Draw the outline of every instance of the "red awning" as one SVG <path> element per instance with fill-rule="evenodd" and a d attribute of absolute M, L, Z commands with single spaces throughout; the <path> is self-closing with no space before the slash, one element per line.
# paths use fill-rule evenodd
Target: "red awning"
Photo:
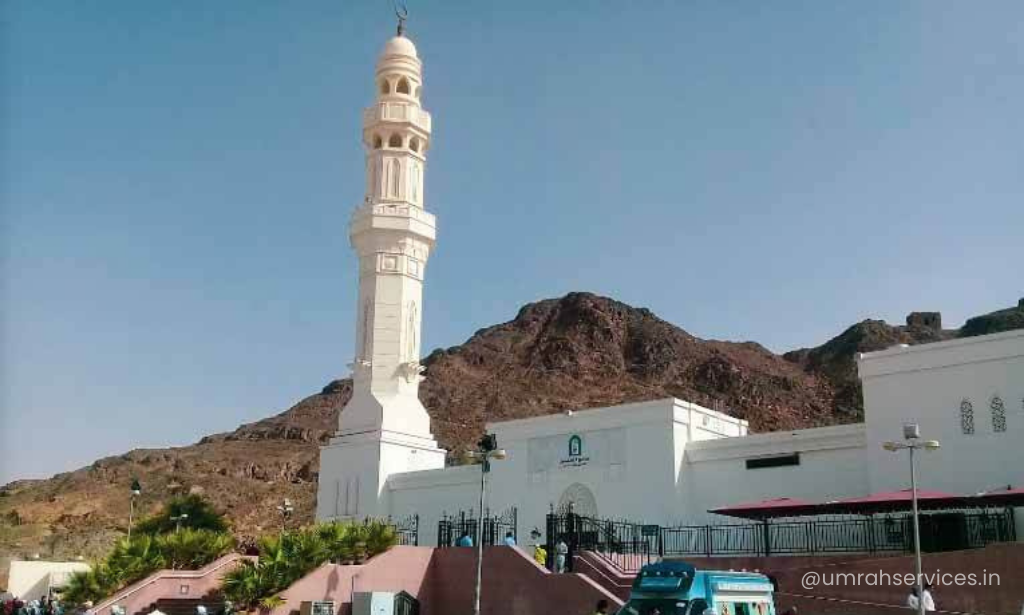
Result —
<path fill-rule="evenodd" d="M 797 498 L 782 497 L 780 498 L 773 498 L 755 502 L 750 502 L 709 510 L 711 513 L 747 519 L 764 519 L 776 517 L 786 517 L 816 514 L 821 505 Z"/>
<path fill-rule="evenodd" d="M 1024 488 L 1020 487 L 1016 488 L 1008 487 L 1007 488 L 980 493 L 970 498 L 971 500 L 987 506 L 1001 506 L 1024 507 Z"/>
<path fill-rule="evenodd" d="M 797 498 L 782 497 L 738 504 L 709 510 L 710 513 L 746 519 L 764 520 L 774 518 L 823 515 L 869 514 L 892 512 L 910 512 L 912 505 L 912 497 L 910 488 L 896 491 L 879 492 L 867 496 L 817 503 Z M 991 507 L 1024 507 L 1024 488 L 1008 488 L 969 496 L 962 496 L 940 491 L 918 490 L 918 505 L 920 510 L 931 511 L 949 509 L 973 509 Z"/>
<path fill-rule="evenodd" d="M 910 488 L 896 491 L 880 492 L 862 497 L 850 498 L 829 502 L 821 506 L 823 513 L 857 514 L 903 510 L 910 510 L 912 503 L 912 491 Z M 917 489 L 918 508 L 925 509 L 950 508 L 961 507 L 968 503 L 968 498 L 949 493 L 938 491 L 932 491 Z"/>

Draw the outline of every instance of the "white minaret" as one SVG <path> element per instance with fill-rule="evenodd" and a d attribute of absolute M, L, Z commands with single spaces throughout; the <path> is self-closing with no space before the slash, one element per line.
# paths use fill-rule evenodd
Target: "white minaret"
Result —
<path fill-rule="evenodd" d="M 374 105 L 363 112 L 363 143 L 366 149 L 366 192 L 363 204 L 355 210 L 350 223 L 350 241 L 359 258 L 359 285 L 355 352 L 352 364 L 353 396 L 341 414 L 337 436 L 321 450 L 317 508 L 318 519 L 382 516 L 388 515 L 385 486 L 389 474 L 444 467 L 445 451 L 439 448 L 431 433 L 429 416 L 419 399 L 422 287 L 427 260 L 435 241 L 435 216 L 425 211 L 423 193 L 425 161 L 430 142 L 431 115 L 421 108 L 422 66 L 413 43 L 403 35 L 401 24 L 397 35 L 387 42 L 376 66 Z"/>

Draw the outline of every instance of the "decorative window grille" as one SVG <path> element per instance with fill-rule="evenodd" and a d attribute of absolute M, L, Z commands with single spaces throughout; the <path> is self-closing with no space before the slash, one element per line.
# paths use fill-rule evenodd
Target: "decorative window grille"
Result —
<path fill-rule="evenodd" d="M 960 416 L 962 433 L 966 435 L 973 435 L 975 431 L 974 424 L 974 411 L 972 403 L 966 398 L 962 400 L 960 407 Z"/>
<path fill-rule="evenodd" d="M 998 396 L 994 396 L 990 403 L 993 432 L 1005 432 L 1007 428 L 1006 413 L 1003 400 Z"/>

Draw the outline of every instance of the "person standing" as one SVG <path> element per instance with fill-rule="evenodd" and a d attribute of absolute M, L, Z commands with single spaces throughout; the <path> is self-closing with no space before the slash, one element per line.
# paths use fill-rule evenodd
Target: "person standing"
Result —
<path fill-rule="evenodd" d="M 936 606 L 934 600 L 931 590 L 933 586 L 931 583 L 925 583 L 922 594 L 922 601 L 926 612 L 936 610 Z"/>
<path fill-rule="evenodd" d="M 543 567 L 547 568 L 547 550 L 539 543 L 535 543 L 533 550 L 533 557 L 536 563 Z"/>
<path fill-rule="evenodd" d="M 456 546 L 461 547 L 473 547 L 473 540 L 467 532 L 463 532 L 457 541 Z"/>
<path fill-rule="evenodd" d="M 505 546 L 516 547 L 516 541 L 512 531 L 508 531 L 505 536 L 504 541 Z"/>
<path fill-rule="evenodd" d="M 907 598 L 907 602 L 906 603 L 908 607 L 916 611 L 918 608 L 920 603 L 920 599 L 918 595 L 918 591 L 916 586 L 911 588 L 910 593 Z"/>
<path fill-rule="evenodd" d="M 561 537 L 556 545 L 555 572 L 560 574 L 566 572 L 566 568 L 568 552 L 568 546 Z"/>

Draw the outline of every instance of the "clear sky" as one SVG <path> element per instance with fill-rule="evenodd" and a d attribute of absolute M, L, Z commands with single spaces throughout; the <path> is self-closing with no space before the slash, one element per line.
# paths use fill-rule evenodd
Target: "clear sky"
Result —
<path fill-rule="evenodd" d="M 1024 292 L 1024 2 L 989 0 L 982 5 L 954 0 L 588 2 L 411 0 L 409 30 L 425 63 L 424 101 L 436 121 L 426 178 L 427 207 L 439 216 L 439 243 L 426 274 L 423 350 L 461 343 L 478 328 L 511 319 L 523 303 L 585 289 L 645 307 L 701 337 L 759 341 L 776 351 L 820 343 L 867 316 L 898 322 L 911 310 L 941 310 L 948 327 L 971 315 L 1012 305 Z M 347 242 L 347 217 L 363 195 L 360 112 L 373 99 L 373 62 L 395 24 L 386 0 L 8 1 L 0 2 L 0 185 L 3 256 L 1 481 L 67 470 L 134 447 L 182 444 L 278 412 L 345 372 L 353 353 L 355 262 Z"/>

